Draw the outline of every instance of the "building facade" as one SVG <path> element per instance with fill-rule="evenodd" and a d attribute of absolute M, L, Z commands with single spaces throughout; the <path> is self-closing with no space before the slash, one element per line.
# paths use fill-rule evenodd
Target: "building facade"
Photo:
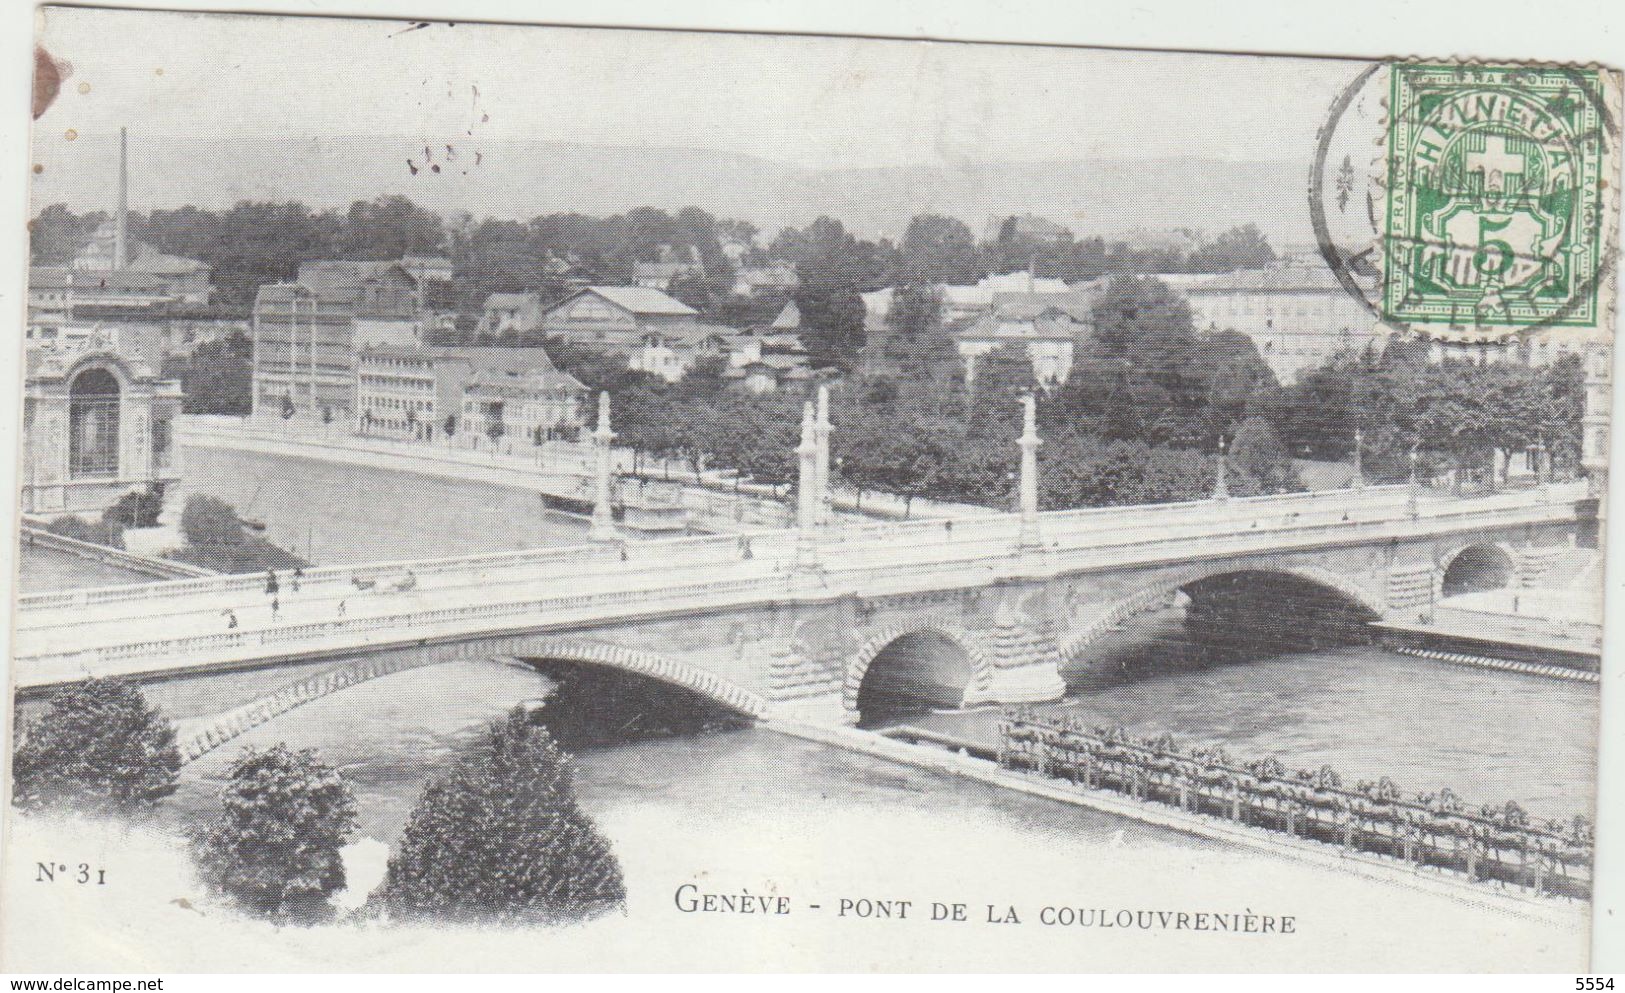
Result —
<path fill-rule="evenodd" d="M 182 395 L 179 383 L 158 379 L 144 361 L 116 352 L 107 341 L 93 339 L 77 349 L 29 349 L 24 385 L 24 460 L 21 483 L 22 512 L 32 514 L 99 513 L 129 492 L 180 478 L 180 467 L 173 429 L 174 419 L 181 411 Z"/>
<path fill-rule="evenodd" d="M 1191 307 L 1194 327 L 1200 334 L 1232 329 L 1249 337 L 1281 383 L 1288 383 L 1340 353 L 1369 346 L 1384 347 L 1390 339 L 1408 335 L 1377 320 L 1363 301 L 1350 294 L 1317 253 L 1292 255 L 1263 268 L 1209 276 L 1183 275 L 1158 277 L 1183 294 Z M 1550 330 L 1491 343 L 1430 341 L 1430 361 L 1467 361 L 1481 364 L 1504 363 L 1544 366 L 1566 354 L 1579 354 L 1580 346 L 1561 333 Z M 1375 279 L 1351 273 L 1365 299 L 1376 299 Z"/>
<path fill-rule="evenodd" d="M 256 299 L 253 317 L 254 360 L 253 413 L 262 418 L 292 417 L 349 424 L 358 414 L 356 394 L 356 356 L 359 350 L 380 347 L 414 347 L 422 344 L 428 331 L 450 319 L 435 309 L 450 298 L 449 262 L 428 257 L 409 256 L 399 261 L 318 260 L 301 263 L 296 282 L 262 285 Z"/>
<path fill-rule="evenodd" d="M 998 293 L 986 309 L 951 328 L 967 384 L 975 381 L 977 359 L 1006 344 L 1022 348 L 1031 362 L 1034 377 L 1041 385 L 1052 386 L 1065 381 L 1078 355 L 1092 334 L 1092 310 L 1087 296 L 1078 293 L 1054 294 Z"/>
<path fill-rule="evenodd" d="M 556 368 L 542 348 L 432 348 L 383 346 L 361 350 L 357 358 L 356 391 L 358 402 L 355 429 L 361 435 L 419 441 L 452 441 L 461 436 L 486 436 L 497 426 L 497 437 L 520 437 L 537 442 L 576 437 L 581 429 L 586 388 L 576 379 Z"/>
<path fill-rule="evenodd" d="M 492 293 L 485 300 L 479 331 L 488 334 L 517 333 L 533 333 L 542 327 L 543 306 L 539 295 L 534 290 L 521 293 Z"/>
<path fill-rule="evenodd" d="M 1043 383 L 1063 382 L 1090 331 L 1092 319 L 1088 293 L 1071 288 L 1063 279 L 1038 277 L 1029 270 L 990 275 L 971 285 L 941 285 L 941 323 L 953 340 L 961 362 L 958 371 L 969 381 L 975 377 L 975 360 L 1003 344 L 1018 343 L 1025 347 L 1032 361 L 1034 376 Z M 888 376 L 898 374 L 888 342 L 891 335 L 890 317 L 895 290 L 888 288 L 862 295 L 868 343 L 860 353 L 865 374 Z M 945 376 L 952 370 L 942 369 L 937 373 Z"/>
<path fill-rule="evenodd" d="M 260 287 L 255 304 L 252 325 L 254 363 L 253 370 L 253 413 L 254 417 L 347 422 L 355 414 L 354 363 L 355 345 L 354 302 L 350 295 L 291 282 Z"/>

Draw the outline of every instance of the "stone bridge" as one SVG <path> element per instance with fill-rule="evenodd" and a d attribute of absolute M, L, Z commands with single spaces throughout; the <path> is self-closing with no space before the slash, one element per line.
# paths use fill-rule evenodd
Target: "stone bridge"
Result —
<path fill-rule="evenodd" d="M 813 497 L 803 501 L 800 527 L 752 536 L 686 538 L 310 570 L 295 588 L 283 572 L 273 618 L 264 576 L 223 576 L 22 597 L 17 611 L 15 682 L 24 707 L 56 685 L 100 674 L 137 678 L 176 717 L 225 714 L 195 731 L 187 751 L 195 754 L 309 699 L 388 673 L 460 659 L 557 660 L 624 670 L 679 686 L 747 715 L 831 723 L 856 722 L 863 689 L 900 659 L 932 653 L 954 656 L 952 696 L 963 704 L 1048 701 L 1061 695 L 1063 664 L 1087 666 L 1095 643 L 1122 622 L 1182 591 L 1225 576 L 1261 576 L 1342 605 L 1366 619 L 1424 618 L 1453 573 L 1489 571 L 1492 581 L 1509 582 L 1572 543 L 1584 516 L 1584 484 L 1550 484 L 1525 490 L 1462 499 L 1403 485 L 1280 496 L 1040 513 L 1033 498 L 1018 513 L 948 521 L 852 524 L 820 519 Z"/>

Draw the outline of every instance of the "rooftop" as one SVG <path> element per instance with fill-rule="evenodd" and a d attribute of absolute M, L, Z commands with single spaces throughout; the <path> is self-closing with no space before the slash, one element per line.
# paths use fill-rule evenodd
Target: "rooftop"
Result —
<path fill-rule="evenodd" d="M 1322 259 L 1318 258 L 1294 258 L 1275 263 L 1263 269 L 1242 270 L 1191 280 L 1182 288 L 1188 293 L 1279 292 L 1290 291 L 1343 292 L 1344 288 L 1335 275 Z M 1370 278 L 1356 274 L 1353 278 L 1361 285 L 1370 285 Z"/>
<path fill-rule="evenodd" d="M 566 299 L 571 301 L 583 293 L 596 294 L 614 305 L 637 315 L 680 316 L 697 315 L 697 311 L 660 290 L 646 287 L 610 286 L 588 286 Z"/>

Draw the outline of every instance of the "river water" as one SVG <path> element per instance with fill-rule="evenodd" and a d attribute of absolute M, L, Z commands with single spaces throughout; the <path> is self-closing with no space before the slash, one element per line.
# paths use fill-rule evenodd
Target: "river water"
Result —
<path fill-rule="evenodd" d="M 786 736 L 763 726 L 583 747 L 574 757 L 578 796 L 613 844 L 628 886 L 629 961 L 655 952 L 637 943 L 659 935 L 667 962 L 683 960 L 682 946 L 726 947 L 731 966 L 846 968 L 900 962 L 896 947 L 914 948 L 918 967 L 1020 969 L 1053 958 L 1078 968 L 1145 969 L 1150 962 L 1179 961 L 1182 967 L 1328 969 L 1574 970 L 1584 961 L 1582 908 L 1568 923 L 1533 923 L 1439 894 L 1285 860 L 1278 854 L 1193 836 L 1109 814 Z M 1237 759 L 1274 754 L 1292 766 L 1334 765 L 1349 780 L 1388 774 L 1409 791 L 1449 785 L 1473 802 L 1515 799 L 1539 816 L 1590 815 L 1597 717 L 1597 687 L 1410 659 L 1370 647 L 1318 650 L 1225 665 L 1192 666 L 1165 625 L 1152 647 L 1113 674 L 1071 672 L 1074 697 L 1060 706 L 1146 734 L 1168 730 L 1187 742 L 1221 741 Z M 340 769 L 357 794 L 361 826 L 346 858 L 349 886 L 339 902 L 356 907 L 382 879 L 388 855 L 424 786 L 513 704 L 548 696 L 554 684 L 531 668 L 468 660 L 385 676 L 302 706 L 183 768 L 179 792 L 159 808 L 173 831 L 214 819 L 229 763 L 243 745 L 310 747 Z M 1296 915 L 1303 939 L 1262 945 L 1232 942 L 1178 943 L 1176 961 L 1165 937 L 1040 931 L 1019 943 L 1000 940 L 987 921 L 955 933 L 924 922 L 884 931 L 828 916 L 841 898 L 914 899 L 920 916 L 933 900 L 965 900 L 978 918 L 1017 903 L 1029 922 L 1045 902 L 1075 906 L 1237 910 Z M 339 962 L 374 968 L 433 968 L 438 956 L 469 954 L 468 948 L 433 930 L 398 938 L 345 931 L 336 938 L 264 939 L 269 963 Z M 673 910 L 673 894 L 688 884 L 711 892 L 788 893 L 800 908 L 825 907 L 786 930 L 689 919 Z M 604 948 L 584 932 L 580 940 L 550 935 L 525 967 L 602 967 Z M 996 712 L 899 714 L 897 719 L 990 740 Z M 515 953 L 497 941 L 486 953 L 506 961 Z"/>
<path fill-rule="evenodd" d="M 1291 768 L 1335 767 L 1347 782 L 1390 776 L 1408 791 L 1432 792 L 1446 785 L 1473 803 L 1515 800 L 1538 815 L 1560 817 L 1592 812 L 1598 713 L 1597 685 L 1452 666 L 1363 646 L 1307 651 L 1225 665 L 1192 665 L 1177 606 L 1141 617 L 1091 651 L 1089 665 L 1068 673 L 1069 700 L 1060 706 L 1098 724 L 1121 725 L 1142 736 L 1169 732 L 1188 745 L 1222 744 L 1238 761 L 1275 755 Z M 186 450 L 187 491 L 213 493 L 268 524 L 267 538 L 322 563 L 424 557 L 575 543 L 583 524 L 546 513 L 535 495 L 509 488 L 392 473 L 308 460 L 195 448 Z M 243 743 L 313 746 L 345 770 L 359 791 L 365 832 L 380 841 L 393 841 L 421 787 L 481 725 L 518 701 L 546 694 L 548 683 L 534 672 L 492 665 L 438 667 L 390 676 L 305 706 L 244 737 Z M 597 747 L 580 754 L 581 788 L 589 803 L 608 805 L 631 801 L 706 809 L 734 797 L 766 790 L 785 803 L 807 803 L 860 782 L 877 801 L 904 802 L 941 788 L 932 774 L 874 763 L 758 729 Z M 188 767 L 176 808 L 186 814 L 209 807 L 234 747 L 227 747 Z M 995 734 L 996 708 L 977 712 L 899 713 L 895 720 L 990 742 Z"/>
<path fill-rule="evenodd" d="M 1057 707 L 1146 735 L 1170 732 L 1186 744 L 1222 744 L 1236 760 L 1275 756 L 1294 769 L 1333 765 L 1349 783 L 1388 775 L 1408 791 L 1432 791 L 1447 785 L 1473 803 L 1515 800 L 1540 817 L 1592 816 L 1598 710 L 1596 685 L 1453 666 L 1359 645 L 1214 666 L 1149 666 L 1090 685 Z M 344 771 L 359 796 L 363 834 L 387 844 L 397 836 L 425 781 L 448 767 L 457 751 L 516 702 L 547 696 L 552 684 L 533 670 L 483 662 L 466 662 L 394 674 L 298 708 L 185 768 L 182 789 L 169 808 L 183 822 L 212 809 L 229 761 L 242 744 L 314 747 Z M 945 790 L 960 804 L 967 787 L 927 771 L 897 766 L 754 728 L 613 744 L 586 749 L 577 756 L 580 792 L 589 807 L 637 806 L 688 817 L 745 803 L 813 807 L 832 794 L 907 807 L 938 805 Z M 899 714 L 899 721 L 992 742 L 998 710 Z M 989 790 L 981 817 L 996 809 L 1011 817 L 1052 803 Z M 1079 813 L 1080 830 L 1120 830 L 1118 818 Z"/>
<path fill-rule="evenodd" d="M 48 547 L 20 542 L 19 554 L 17 592 L 23 595 L 46 592 L 157 582 L 152 575 L 88 559 Z"/>
<path fill-rule="evenodd" d="M 547 511 L 538 493 L 484 483 L 373 469 L 318 460 L 190 446 L 183 451 L 185 478 L 174 493 L 176 514 L 189 493 L 217 496 L 235 507 L 241 517 L 264 522 L 266 539 L 315 563 L 325 565 L 480 554 L 576 544 L 586 539 L 587 523 Z"/>

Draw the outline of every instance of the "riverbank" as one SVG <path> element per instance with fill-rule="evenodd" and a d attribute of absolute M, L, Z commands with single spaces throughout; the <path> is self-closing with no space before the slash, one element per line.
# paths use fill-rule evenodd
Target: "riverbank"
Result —
<path fill-rule="evenodd" d="M 1105 790 L 1087 789 L 1046 777 L 1001 768 L 996 762 L 940 745 L 909 742 L 870 731 L 777 721 L 764 724 L 769 730 L 1046 799 L 1102 812 L 1295 861 L 1322 869 L 1439 896 L 1473 906 L 1554 926 L 1587 928 L 1590 908 L 1576 901 L 1533 894 L 1495 884 L 1470 882 L 1446 872 L 1429 870 L 1383 858 L 1296 838 L 1150 801 L 1137 800 Z"/>

